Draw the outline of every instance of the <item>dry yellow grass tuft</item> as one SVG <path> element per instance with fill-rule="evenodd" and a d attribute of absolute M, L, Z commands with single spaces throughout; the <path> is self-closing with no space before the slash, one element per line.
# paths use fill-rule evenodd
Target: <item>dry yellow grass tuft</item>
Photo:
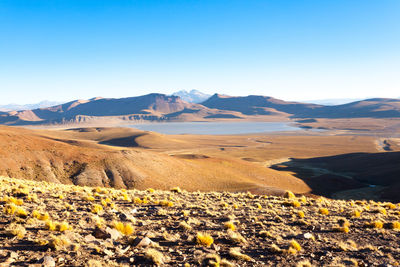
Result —
<path fill-rule="evenodd" d="M 197 244 L 204 246 L 209 247 L 213 244 L 214 240 L 212 236 L 208 234 L 204 233 L 198 232 L 196 236 L 196 240 Z"/>
<path fill-rule="evenodd" d="M 134 231 L 134 228 L 132 224 L 130 223 L 125 223 L 125 224 L 121 222 L 113 221 L 111 224 L 113 228 L 117 230 L 121 233 L 126 236 L 132 235 Z"/>
<path fill-rule="evenodd" d="M 22 225 L 14 223 L 12 223 L 6 227 L 5 230 L 7 235 L 16 236 L 19 238 L 23 238 L 25 236 L 26 232 L 26 230 Z"/>
<path fill-rule="evenodd" d="M 91 212 L 95 214 L 98 214 L 102 212 L 103 211 L 103 207 L 102 206 L 98 204 L 94 204 L 91 209 Z"/>
<path fill-rule="evenodd" d="M 329 210 L 326 208 L 321 208 L 318 210 L 319 214 L 324 215 L 329 215 Z"/>
<path fill-rule="evenodd" d="M 160 265 L 164 264 L 165 258 L 163 254 L 159 251 L 155 249 L 149 248 L 150 249 L 146 249 L 145 254 L 145 258 L 149 260 L 153 263 L 159 266 Z"/>
<path fill-rule="evenodd" d="M 286 198 L 291 199 L 296 198 L 295 194 L 293 192 L 289 191 L 285 191 L 284 196 Z"/>
<path fill-rule="evenodd" d="M 229 255 L 234 258 L 238 260 L 248 261 L 252 261 L 253 259 L 249 256 L 245 254 L 243 254 L 240 250 L 240 248 L 231 248 L 229 251 Z"/>
<path fill-rule="evenodd" d="M 224 227 L 225 229 L 229 229 L 234 231 L 236 228 L 235 224 L 231 221 L 226 222 L 224 223 Z"/>

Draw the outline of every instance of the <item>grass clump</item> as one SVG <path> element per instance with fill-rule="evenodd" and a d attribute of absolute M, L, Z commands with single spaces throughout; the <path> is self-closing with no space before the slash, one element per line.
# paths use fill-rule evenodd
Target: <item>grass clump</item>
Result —
<path fill-rule="evenodd" d="M 166 207 L 171 207 L 173 206 L 173 202 L 171 201 L 165 200 L 161 200 L 159 203 L 159 205 Z"/>
<path fill-rule="evenodd" d="M 298 210 L 297 215 L 299 218 L 304 218 L 305 216 L 304 212 L 303 211 L 299 211 Z"/>
<path fill-rule="evenodd" d="M 385 228 L 390 229 L 400 229 L 400 222 L 398 221 L 394 221 L 392 222 L 387 223 L 383 226 L 385 226 Z"/>
<path fill-rule="evenodd" d="M 102 212 L 103 211 L 103 207 L 102 206 L 98 204 L 94 204 L 92 207 L 91 212 L 95 214 L 98 214 Z"/>
<path fill-rule="evenodd" d="M 129 223 L 125 223 L 125 224 L 121 222 L 113 221 L 112 224 L 113 228 L 117 230 L 124 235 L 128 236 L 134 233 L 134 227 Z"/>
<path fill-rule="evenodd" d="M 63 236 L 50 236 L 50 242 L 49 240 L 48 246 L 52 249 L 57 251 L 62 249 L 69 245 L 70 243 L 70 241 L 66 238 Z"/>
<path fill-rule="evenodd" d="M 179 228 L 183 229 L 184 230 L 188 231 L 192 229 L 192 225 L 191 227 L 187 222 L 183 221 L 182 220 L 179 224 Z"/>
<path fill-rule="evenodd" d="M 170 191 L 173 192 L 177 193 L 181 193 L 183 191 L 178 187 L 174 187 L 173 189 L 172 187 Z"/>
<path fill-rule="evenodd" d="M 163 265 L 165 260 L 164 255 L 159 251 L 155 249 L 150 248 L 145 251 L 145 258 L 151 261 L 158 266 L 161 265 Z"/>
<path fill-rule="evenodd" d="M 329 215 L 329 210 L 326 208 L 320 208 L 318 212 L 320 213 L 318 214 L 325 215 Z"/>
<path fill-rule="evenodd" d="M 240 248 L 230 248 L 229 253 L 230 256 L 238 260 L 248 261 L 252 261 L 253 259 L 249 256 L 245 254 L 243 254 L 240 250 Z"/>
<path fill-rule="evenodd" d="M 333 231 L 335 232 L 339 232 L 348 233 L 349 231 L 349 227 L 347 226 L 336 226 L 338 227 L 333 227 Z"/>
<path fill-rule="evenodd" d="M 37 219 L 42 221 L 46 221 L 50 219 L 50 217 L 48 213 L 47 212 L 43 213 L 40 212 L 36 210 L 35 210 L 33 211 L 32 212 L 32 216 Z"/>
<path fill-rule="evenodd" d="M 213 244 L 214 240 L 212 236 L 208 234 L 204 233 L 198 232 L 196 236 L 196 240 L 197 244 L 207 247 L 209 247 Z"/>
<path fill-rule="evenodd" d="M 286 198 L 291 199 L 296 198 L 295 194 L 293 192 L 289 191 L 285 191 L 284 196 Z"/>
<path fill-rule="evenodd" d="M 364 225 L 368 228 L 371 228 L 382 229 L 384 224 L 382 224 L 384 223 L 378 220 L 375 221 L 369 222 L 368 222 Z"/>
<path fill-rule="evenodd" d="M 4 230 L 6 230 L 6 234 L 10 236 L 17 236 L 19 238 L 23 238 L 25 236 L 26 232 L 25 228 L 22 225 L 14 223 L 12 223 Z"/>
<path fill-rule="evenodd" d="M 246 241 L 244 237 L 239 233 L 235 232 L 231 230 L 228 230 L 228 237 L 231 242 L 236 243 L 246 243 Z"/>
<path fill-rule="evenodd" d="M 231 221 L 229 221 L 225 223 L 224 226 L 225 229 L 229 229 L 233 231 L 235 231 L 236 227 L 234 223 Z"/>

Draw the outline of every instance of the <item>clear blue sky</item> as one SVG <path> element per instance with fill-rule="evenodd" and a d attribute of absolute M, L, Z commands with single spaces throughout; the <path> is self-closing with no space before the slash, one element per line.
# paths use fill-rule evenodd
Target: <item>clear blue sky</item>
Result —
<path fill-rule="evenodd" d="M 114 0 L 104 1 L 67 0 L 63 1 L 53 0 L 0 0 L 0 104 L 37 102 L 44 99 L 61 101 L 98 96 L 109 97 L 123 97 L 140 95 L 152 92 L 170 93 L 183 89 L 196 89 L 209 93 L 219 92 L 232 95 L 262 94 L 290 100 L 330 98 L 400 97 L 400 0 L 326 0 L 304 1 L 234 0 L 160 1 L 151 0 L 135 1 Z"/>

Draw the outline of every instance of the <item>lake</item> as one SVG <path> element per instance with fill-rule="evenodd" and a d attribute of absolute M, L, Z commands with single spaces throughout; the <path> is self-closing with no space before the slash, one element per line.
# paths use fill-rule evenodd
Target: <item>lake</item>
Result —
<path fill-rule="evenodd" d="M 129 127 L 147 131 L 152 131 L 165 134 L 194 134 L 217 135 L 242 134 L 263 133 L 286 131 L 293 131 L 302 130 L 302 129 L 285 122 L 169 122 L 167 123 L 147 123 L 133 124 L 123 127 Z"/>

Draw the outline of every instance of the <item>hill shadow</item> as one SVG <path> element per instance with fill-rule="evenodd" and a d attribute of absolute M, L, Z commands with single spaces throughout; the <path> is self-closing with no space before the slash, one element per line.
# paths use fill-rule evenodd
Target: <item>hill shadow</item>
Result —
<path fill-rule="evenodd" d="M 273 165 L 270 167 L 276 170 L 293 172 L 295 176 L 303 180 L 312 190 L 312 194 L 321 195 L 327 197 L 336 197 L 340 198 L 342 192 L 347 191 L 349 197 L 352 193 L 354 199 L 361 198 L 385 200 L 389 200 L 393 202 L 400 202 L 400 197 L 398 193 L 400 188 L 400 152 L 383 152 L 381 153 L 354 153 L 344 154 L 326 157 L 320 157 L 305 159 L 299 159 L 293 158 L 289 161 Z M 360 194 L 361 191 L 370 192 L 367 194 Z M 371 188 L 376 188 L 376 190 L 371 190 Z"/>

